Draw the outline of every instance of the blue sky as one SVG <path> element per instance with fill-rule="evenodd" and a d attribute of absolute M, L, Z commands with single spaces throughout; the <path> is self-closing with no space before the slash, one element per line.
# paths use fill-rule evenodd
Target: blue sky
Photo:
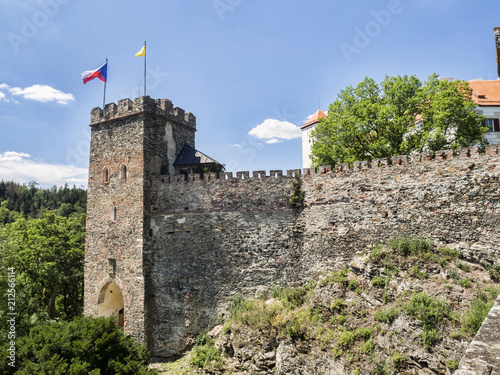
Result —
<path fill-rule="evenodd" d="M 86 185 L 89 147 L 89 120 L 91 108 L 102 105 L 103 82 L 95 80 L 83 85 L 80 73 L 97 68 L 109 58 L 106 102 L 136 97 L 143 80 L 143 58 L 134 57 L 146 39 L 148 48 L 148 95 L 154 98 L 168 98 L 177 106 L 194 113 L 197 118 L 196 148 L 226 165 L 228 171 L 301 168 L 301 141 L 299 128 L 319 107 L 326 111 L 341 89 L 358 83 L 368 76 L 380 81 L 387 75 L 413 75 L 425 79 L 434 72 L 441 76 L 462 79 L 497 79 L 494 45 L 493 27 L 500 26 L 500 3 L 496 0 L 467 1 L 451 0 L 191 0 L 104 1 L 50 0 L 0 0 L 0 171 L 0 179 L 27 182 L 34 180 L 45 186 L 68 184 Z"/>

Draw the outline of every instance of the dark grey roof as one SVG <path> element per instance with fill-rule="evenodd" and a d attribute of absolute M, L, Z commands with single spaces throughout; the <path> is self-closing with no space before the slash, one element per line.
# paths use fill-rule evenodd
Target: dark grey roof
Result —
<path fill-rule="evenodd" d="M 222 165 L 222 164 L 190 146 L 187 144 L 185 144 L 182 149 L 178 156 L 173 164 L 175 168 L 176 167 L 188 167 L 202 165 L 211 165 L 215 164 Z"/>

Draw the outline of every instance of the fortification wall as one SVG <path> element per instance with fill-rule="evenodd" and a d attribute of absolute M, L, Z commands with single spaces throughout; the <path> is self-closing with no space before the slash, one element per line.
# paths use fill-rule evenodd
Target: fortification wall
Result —
<path fill-rule="evenodd" d="M 334 170 L 327 168 L 305 170 L 302 179 L 305 198 L 303 207 L 290 207 L 288 203 L 292 188 L 292 175 L 301 171 L 288 171 L 286 177 L 275 171 L 266 176 L 265 172 L 238 172 L 235 177 L 227 173 L 218 178 L 214 175 L 192 176 L 185 182 L 181 177 L 172 181 L 161 177 L 151 179 L 146 188 L 151 201 L 148 208 L 150 219 L 149 235 L 153 251 L 150 269 L 154 282 L 148 296 L 154 311 L 148 318 L 148 324 L 155 327 L 152 338 L 153 356 L 164 357 L 179 353 L 192 339 L 194 335 L 223 313 L 228 297 L 240 292 L 257 293 L 274 285 L 290 285 L 307 281 L 321 271 L 328 271 L 347 265 L 357 251 L 364 251 L 374 243 L 402 233 L 429 236 L 437 242 L 462 249 L 465 256 L 479 262 L 490 263 L 499 258 L 500 220 L 500 158 L 498 146 L 488 146 L 486 154 L 479 154 L 477 148 L 462 149 L 456 157 L 451 151 L 438 152 L 432 161 L 429 154 L 392 158 L 392 166 L 386 159 L 374 161 L 371 166 L 364 162 L 355 164 L 354 169 L 342 164 Z"/>

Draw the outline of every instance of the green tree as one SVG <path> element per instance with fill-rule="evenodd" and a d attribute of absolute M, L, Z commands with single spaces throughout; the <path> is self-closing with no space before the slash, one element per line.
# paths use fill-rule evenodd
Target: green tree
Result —
<path fill-rule="evenodd" d="M 5 296 L 7 288 L 7 268 L 14 267 L 16 276 L 16 311 L 19 315 L 19 322 L 16 328 L 20 334 L 25 334 L 33 324 L 43 320 L 57 318 L 70 319 L 81 314 L 83 305 L 83 270 L 84 254 L 85 214 L 75 215 L 68 218 L 56 216 L 49 211 L 42 219 L 29 219 L 19 218 L 13 223 L 0 227 L 0 295 Z M 3 297 L 0 301 L 0 320 L 7 316 L 7 299 Z M 0 338 L 5 338 L 7 326 L 3 324 L 0 328 Z"/>
<path fill-rule="evenodd" d="M 424 83 L 414 76 L 387 77 L 378 85 L 372 78 L 367 78 L 355 87 L 350 86 L 340 92 L 337 100 L 330 105 L 327 118 L 322 120 L 313 131 L 312 160 L 314 165 L 331 165 L 362 160 L 370 160 L 398 155 L 405 155 L 413 152 L 432 151 L 448 148 L 456 148 L 479 144 L 483 146 L 486 142 L 482 136 L 488 129 L 481 125 L 482 118 L 475 113 L 475 105 L 472 100 L 472 91 L 466 81 L 441 81 L 434 73 Z"/>
<path fill-rule="evenodd" d="M 5 374 L 28 375 L 36 374 L 93 375 L 110 375 L 114 374 L 129 375 L 156 374 L 158 372 L 148 369 L 149 356 L 145 347 L 140 345 L 132 338 L 125 335 L 122 329 L 116 326 L 113 318 L 102 318 L 78 317 L 70 322 L 53 322 L 39 325 L 31 329 L 30 334 L 16 339 L 16 348 L 15 368 L 8 365 L 11 360 L 8 356 L 9 343 L 0 347 L 3 354 L 0 358 L 0 373 Z"/>

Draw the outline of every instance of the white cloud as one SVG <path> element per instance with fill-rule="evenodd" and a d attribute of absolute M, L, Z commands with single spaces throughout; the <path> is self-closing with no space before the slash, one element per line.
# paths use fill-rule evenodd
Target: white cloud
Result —
<path fill-rule="evenodd" d="M 13 181 L 23 183 L 31 181 L 35 181 L 42 186 L 61 186 L 67 183 L 70 185 L 82 185 L 86 186 L 88 179 L 88 173 L 87 169 L 81 168 L 71 165 L 63 165 L 51 164 L 39 161 L 32 160 L 30 155 L 26 153 L 11 151 L 0 153 L 0 173 L 1 179 L 8 181 Z"/>
<path fill-rule="evenodd" d="M 15 87 L 9 88 L 10 93 L 16 96 L 21 95 L 24 99 L 33 100 L 41 102 L 46 102 L 55 101 L 60 104 L 68 104 L 68 102 L 76 100 L 72 94 L 63 92 L 46 85 L 35 84 L 34 86 L 27 87 L 23 89 L 19 87 Z"/>
<path fill-rule="evenodd" d="M 5 100 L 5 94 L 2 92 L 0 92 L 0 100 Z"/>
<path fill-rule="evenodd" d="M 240 144 L 231 144 L 230 147 L 234 147 L 238 149 L 242 149 L 244 147 Z"/>
<path fill-rule="evenodd" d="M 9 87 L 7 84 L 3 83 L 1 83 L 0 86 L 0 90 L 4 89 L 8 89 Z"/>
<path fill-rule="evenodd" d="M 289 140 L 301 137 L 301 131 L 299 127 L 291 123 L 286 121 L 282 121 L 275 119 L 266 119 L 263 123 L 257 126 L 250 130 L 248 134 L 256 138 L 269 140 L 265 142 L 271 144 L 280 142 L 284 140 Z"/>
<path fill-rule="evenodd" d="M 280 143 L 284 141 L 276 138 L 273 138 L 266 141 L 267 144 L 271 144 Z"/>

